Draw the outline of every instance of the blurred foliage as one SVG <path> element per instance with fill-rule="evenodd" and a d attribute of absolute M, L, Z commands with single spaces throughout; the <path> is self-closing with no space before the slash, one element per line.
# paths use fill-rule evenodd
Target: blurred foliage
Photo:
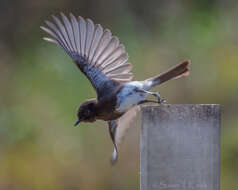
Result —
<path fill-rule="evenodd" d="M 238 189 L 238 120 L 237 116 L 238 96 L 238 42 L 237 34 L 238 2 L 233 0 L 219 0 L 199 1 L 193 0 L 173 1 L 153 0 L 155 1 L 130 0 L 113 1 L 107 0 L 96 1 L 88 0 L 59 0 L 55 1 L 41 0 L 37 1 L 25 0 L 17 1 L 1 0 L 0 5 L 1 24 L 0 29 L 0 87 L 1 91 L 0 102 L 0 189 L 15 189 L 19 190 L 36 189 L 83 189 L 87 190 L 100 189 L 139 189 L 139 127 L 133 127 L 122 145 L 120 153 L 120 160 L 115 167 L 111 167 L 108 161 L 112 150 L 112 144 L 108 134 L 107 125 L 100 121 L 89 125 L 83 124 L 78 128 L 72 127 L 76 117 L 77 107 L 87 98 L 94 97 L 95 93 L 87 80 L 78 70 L 63 50 L 42 40 L 44 34 L 38 27 L 44 24 L 44 19 L 50 19 L 51 14 L 57 14 L 61 11 L 90 18 L 108 28 L 124 43 L 134 66 L 134 71 L 136 79 L 140 80 L 154 75 L 185 59 L 192 59 L 191 74 L 188 78 L 170 82 L 158 88 L 163 96 L 171 103 L 214 103 L 222 105 L 222 135 L 221 189 Z"/>

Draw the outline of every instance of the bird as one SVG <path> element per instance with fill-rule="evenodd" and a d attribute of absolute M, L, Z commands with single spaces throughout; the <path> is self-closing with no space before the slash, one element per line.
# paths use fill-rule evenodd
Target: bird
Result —
<path fill-rule="evenodd" d="M 118 159 L 118 147 L 125 133 L 130 126 L 133 119 L 140 110 L 140 105 L 151 102 L 161 104 L 167 101 L 161 97 L 160 93 L 151 91 L 152 88 L 165 82 L 172 79 L 177 79 L 189 75 L 189 70 L 190 61 L 186 60 L 164 72 L 155 76 L 142 81 L 133 81 L 132 64 L 128 62 L 128 55 L 123 44 L 122 45 L 117 37 L 112 35 L 111 30 L 103 28 L 100 24 L 96 24 L 90 19 L 86 19 L 80 16 L 76 17 L 71 13 L 67 16 L 61 12 L 59 17 L 52 15 L 53 22 L 46 20 L 44 26 L 39 27 L 50 36 L 43 39 L 59 46 L 64 49 L 67 54 L 72 58 L 74 63 L 83 74 L 87 77 L 97 94 L 97 98 L 88 99 L 79 106 L 77 113 L 77 119 L 75 126 L 82 122 L 94 122 L 97 120 L 105 120 L 108 124 L 110 137 L 113 143 L 114 147 L 110 163 L 114 164 Z M 156 96 L 156 100 L 147 99 L 148 95 Z"/>

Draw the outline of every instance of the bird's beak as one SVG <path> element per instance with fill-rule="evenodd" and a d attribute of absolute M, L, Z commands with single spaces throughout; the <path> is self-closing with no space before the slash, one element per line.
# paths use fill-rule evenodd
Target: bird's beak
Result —
<path fill-rule="evenodd" d="M 74 126 L 77 126 L 80 122 L 80 120 L 79 120 L 75 122 Z"/>

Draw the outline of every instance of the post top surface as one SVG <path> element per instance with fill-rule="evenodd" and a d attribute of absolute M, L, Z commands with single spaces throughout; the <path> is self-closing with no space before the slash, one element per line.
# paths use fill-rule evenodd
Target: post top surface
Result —
<path fill-rule="evenodd" d="M 179 106 L 220 106 L 220 104 L 163 104 L 157 105 L 153 104 L 149 105 L 148 104 L 146 105 L 142 105 L 143 108 L 151 107 L 155 108 L 153 107 L 164 107 Z"/>

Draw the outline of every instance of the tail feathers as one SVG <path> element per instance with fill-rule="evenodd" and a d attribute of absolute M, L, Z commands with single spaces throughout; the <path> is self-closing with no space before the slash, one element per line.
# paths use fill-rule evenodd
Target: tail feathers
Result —
<path fill-rule="evenodd" d="M 189 69 L 190 61 L 185 61 L 173 67 L 166 72 L 160 74 L 154 77 L 147 79 L 147 80 L 152 82 L 152 87 L 163 83 L 169 80 L 173 79 L 177 79 L 184 76 L 188 76 L 189 74 Z"/>

